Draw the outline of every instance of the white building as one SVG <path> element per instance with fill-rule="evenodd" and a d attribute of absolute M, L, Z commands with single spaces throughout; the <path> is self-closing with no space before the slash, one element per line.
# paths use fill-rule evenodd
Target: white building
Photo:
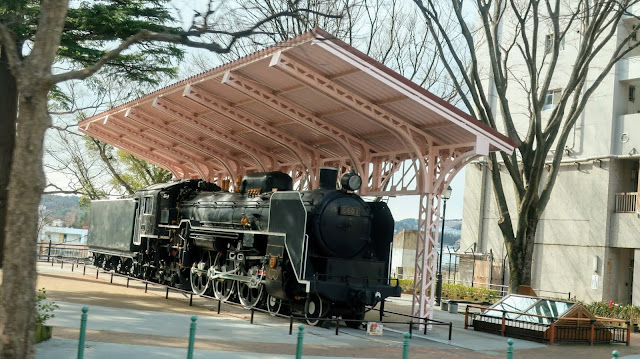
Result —
<path fill-rule="evenodd" d="M 640 220 L 636 212 L 640 142 L 640 50 L 636 49 L 616 65 L 594 93 L 568 139 L 563 160 L 550 201 L 539 222 L 533 259 L 532 286 L 549 291 L 570 292 L 580 300 L 589 301 L 605 300 L 640 305 Z M 497 258 L 505 258 L 506 252 L 497 223 L 498 217 L 488 166 L 480 162 L 466 167 L 465 192 L 461 248 L 467 248 L 476 244 L 477 252 L 489 253 L 490 249 Z M 560 93 L 569 76 L 570 68 L 574 61 L 581 34 L 577 31 L 568 31 L 562 47 L 557 70 L 547 95 L 549 114 L 555 103 L 554 96 Z M 525 133 L 528 122 L 526 93 L 515 84 L 509 87 L 509 101 L 512 109 L 523 109 L 516 125 Z M 516 213 L 514 196 L 507 173 L 502 167 L 504 183 L 512 214 Z M 592 66 L 596 67 L 607 61 L 611 55 L 617 36 L 613 36 L 609 50 L 604 48 Z M 625 36 L 633 26 L 638 26 L 637 20 L 629 18 L 618 28 L 619 36 Z M 497 99 L 492 98 L 497 123 L 501 122 Z M 481 67 L 487 67 L 487 56 L 478 58 Z M 594 69 L 587 81 L 592 84 L 598 69 Z M 499 31 L 508 31 L 508 25 L 503 25 Z"/>
<path fill-rule="evenodd" d="M 69 243 L 86 244 L 88 229 L 83 229 L 62 227 L 48 226 L 44 226 L 40 232 L 40 236 L 39 240 L 42 242 L 63 243 Z"/>

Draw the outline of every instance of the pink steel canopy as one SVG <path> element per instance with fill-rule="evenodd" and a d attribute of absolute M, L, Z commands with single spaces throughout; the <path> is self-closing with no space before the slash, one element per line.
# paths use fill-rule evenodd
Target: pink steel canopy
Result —
<path fill-rule="evenodd" d="M 171 171 L 177 178 L 202 178 L 213 181 L 229 178 L 233 179 L 248 172 L 279 170 L 291 174 L 299 189 L 316 188 L 319 168 L 323 166 L 339 167 L 343 171 L 354 170 L 364 178 L 360 195 L 420 195 L 419 222 L 421 240 L 417 248 L 414 314 L 431 317 L 434 300 L 437 237 L 439 216 L 440 195 L 460 168 L 474 158 L 498 150 L 512 152 L 515 144 L 509 139 L 321 29 L 312 31 L 180 82 L 80 122 L 80 131 Z"/>

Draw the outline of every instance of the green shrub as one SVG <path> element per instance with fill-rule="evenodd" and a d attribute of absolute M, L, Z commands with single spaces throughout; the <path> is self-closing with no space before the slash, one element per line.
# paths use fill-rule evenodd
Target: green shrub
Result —
<path fill-rule="evenodd" d="M 46 301 L 46 290 L 43 288 L 38 290 L 35 301 L 36 305 L 36 324 L 40 324 L 44 325 L 47 320 L 54 317 L 53 311 L 60 307 L 54 303 L 50 301 Z"/>
<path fill-rule="evenodd" d="M 460 283 L 453 284 L 451 283 L 443 283 L 442 290 L 442 297 L 452 299 L 466 299 L 476 301 L 496 302 L 500 298 L 498 290 L 492 290 L 487 288 L 475 287 L 470 287 Z M 403 293 L 413 293 L 414 283 L 413 279 L 401 279 L 397 281 Z"/>
<path fill-rule="evenodd" d="M 593 302 L 595 303 L 585 304 L 586 309 L 587 309 L 594 315 L 600 317 L 604 317 L 631 321 L 633 323 L 640 323 L 640 307 L 634 306 L 629 304 L 623 305 L 614 304 L 610 306 L 608 302 Z"/>

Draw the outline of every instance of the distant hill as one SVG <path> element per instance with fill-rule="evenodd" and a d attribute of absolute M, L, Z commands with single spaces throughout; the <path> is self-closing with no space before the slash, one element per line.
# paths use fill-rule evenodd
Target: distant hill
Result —
<path fill-rule="evenodd" d="M 445 246 L 449 246 L 451 247 L 456 246 L 457 242 L 459 242 L 461 234 L 461 230 L 462 220 L 458 219 L 454 219 L 450 220 L 447 219 L 445 222 L 445 226 L 444 237 L 443 242 Z M 418 230 L 418 220 L 413 218 L 403 219 L 404 220 L 395 221 L 394 235 L 406 229 Z"/>
<path fill-rule="evenodd" d="M 81 197 L 75 196 L 42 195 L 40 205 L 43 206 L 40 214 L 46 223 L 50 223 L 56 220 L 61 220 L 64 227 L 69 227 L 79 228 L 88 225 L 88 213 L 85 208 L 80 207 L 79 201 Z"/>

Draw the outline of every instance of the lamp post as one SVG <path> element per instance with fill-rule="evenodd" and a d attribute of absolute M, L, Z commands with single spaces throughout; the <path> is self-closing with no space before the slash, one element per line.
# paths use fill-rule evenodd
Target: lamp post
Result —
<path fill-rule="evenodd" d="M 452 189 L 449 185 L 446 191 L 442 194 L 442 198 L 444 202 L 443 207 L 442 223 L 440 243 L 439 247 L 440 253 L 438 265 L 437 270 L 436 297 L 435 305 L 440 305 L 442 289 L 442 268 L 443 246 L 444 232 L 446 212 L 446 204 L 451 195 Z"/>

